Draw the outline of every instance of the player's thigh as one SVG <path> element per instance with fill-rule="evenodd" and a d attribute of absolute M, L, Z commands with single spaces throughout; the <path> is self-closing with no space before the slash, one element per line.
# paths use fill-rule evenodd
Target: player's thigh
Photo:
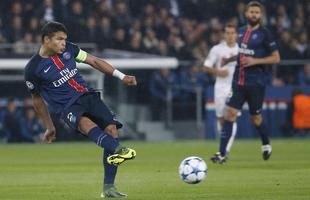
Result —
<path fill-rule="evenodd" d="M 97 128 L 97 124 L 90 119 L 90 118 L 85 116 L 81 116 L 81 117 L 78 123 L 78 131 L 84 135 L 88 135 L 91 129 L 95 128 L 96 126 Z"/>
<path fill-rule="evenodd" d="M 96 94 L 97 95 L 93 95 L 91 101 L 91 106 L 90 111 L 89 113 L 92 120 L 94 120 L 101 129 L 104 130 L 108 127 L 110 127 L 106 130 L 112 130 L 114 133 L 114 128 L 110 128 L 114 125 L 116 128 L 117 129 L 121 128 L 123 125 L 117 120 L 115 115 L 106 105 L 100 98 L 100 96 Z"/>
<path fill-rule="evenodd" d="M 76 103 L 75 103 L 65 110 L 62 115 L 62 118 L 67 125 L 71 128 L 75 130 L 79 131 L 79 128 L 78 128 L 81 117 L 87 113 L 86 109 L 83 105 Z"/>
<path fill-rule="evenodd" d="M 233 108 L 236 110 L 241 110 L 242 107 L 246 99 L 245 89 L 244 86 L 234 85 L 229 95 L 228 96 L 226 104 L 228 107 Z"/>
<path fill-rule="evenodd" d="M 227 105 L 226 106 L 224 112 L 224 119 L 232 122 L 235 122 L 237 118 L 239 111 L 239 110 L 233 107 L 231 107 Z"/>
<path fill-rule="evenodd" d="M 261 86 L 251 86 L 247 88 L 247 99 L 249 107 L 250 114 L 253 116 L 258 115 L 260 115 L 262 112 L 263 103 L 265 94 L 265 87 Z"/>

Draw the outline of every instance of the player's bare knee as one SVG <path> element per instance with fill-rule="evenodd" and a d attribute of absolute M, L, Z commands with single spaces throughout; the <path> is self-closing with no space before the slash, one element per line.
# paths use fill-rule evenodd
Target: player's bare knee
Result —
<path fill-rule="evenodd" d="M 104 131 L 109 134 L 114 138 L 118 138 L 118 132 L 116 126 L 117 125 L 111 124 L 107 126 Z"/>
<path fill-rule="evenodd" d="M 87 117 L 83 117 L 85 116 L 81 117 L 78 123 L 78 129 L 82 134 L 87 135 L 88 135 L 89 131 L 93 128 L 97 126 L 94 122 Z"/>
<path fill-rule="evenodd" d="M 235 122 L 237 118 L 238 110 L 228 107 L 226 109 L 225 108 L 224 119 L 229 121 L 231 122 Z"/>
<path fill-rule="evenodd" d="M 251 116 L 252 121 L 255 126 L 260 126 L 262 123 L 262 116 L 260 115 L 253 115 L 255 116 Z"/>

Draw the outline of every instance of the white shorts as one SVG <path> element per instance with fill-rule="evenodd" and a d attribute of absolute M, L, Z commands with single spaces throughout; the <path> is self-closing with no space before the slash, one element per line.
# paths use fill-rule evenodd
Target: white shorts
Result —
<path fill-rule="evenodd" d="M 215 100 L 214 98 L 216 116 L 219 118 L 219 117 L 223 117 L 224 115 L 224 111 L 226 104 L 227 96 L 215 96 Z"/>

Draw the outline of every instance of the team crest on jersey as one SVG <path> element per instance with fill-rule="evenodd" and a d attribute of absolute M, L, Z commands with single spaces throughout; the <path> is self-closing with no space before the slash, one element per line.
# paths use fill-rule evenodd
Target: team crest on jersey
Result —
<path fill-rule="evenodd" d="M 257 37 L 257 34 L 253 34 L 252 38 L 253 40 L 257 39 L 258 35 Z"/>
<path fill-rule="evenodd" d="M 64 52 L 63 57 L 64 59 L 69 60 L 71 58 L 71 54 L 68 52 Z"/>
<path fill-rule="evenodd" d="M 34 86 L 31 82 L 27 81 L 26 82 L 27 87 L 31 90 L 34 89 Z"/>

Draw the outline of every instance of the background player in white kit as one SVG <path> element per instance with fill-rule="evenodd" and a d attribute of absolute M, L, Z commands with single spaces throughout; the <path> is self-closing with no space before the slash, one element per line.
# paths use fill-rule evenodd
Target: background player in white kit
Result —
<path fill-rule="evenodd" d="M 224 121 L 224 110 L 226 103 L 226 101 L 230 94 L 231 90 L 231 85 L 236 64 L 236 62 L 230 62 L 224 65 L 225 60 L 229 58 L 238 54 L 238 44 L 236 43 L 237 37 L 237 33 L 236 26 L 230 24 L 226 24 L 224 32 L 224 41 L 212 47 L 208 56 L 204 63 L 204 71 L 211 74 L 215 75 L 216 79 L 214 89 L 214 94 L 215 108 L 217 119 L 217 132 L 221 133 L 222 126 Z M 233 131 L 229 141 L 226 147 L 226 157 L 227 157 L 233 143 L 236 134 L 237 128 L 237 124 L 236 121 L 233 125 Z"/>

